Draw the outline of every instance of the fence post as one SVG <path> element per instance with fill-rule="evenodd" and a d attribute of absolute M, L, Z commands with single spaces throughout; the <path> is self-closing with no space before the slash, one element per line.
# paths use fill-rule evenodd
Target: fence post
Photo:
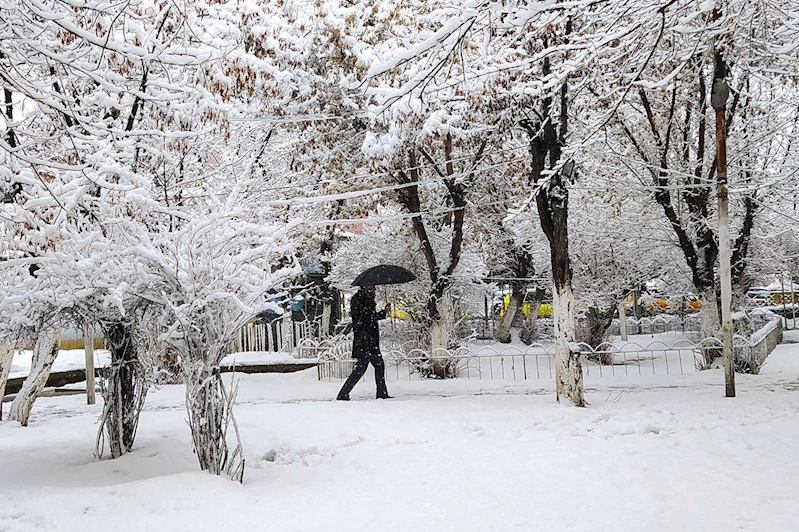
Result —
<path fill-rule="evenodd" d="M 15 351 L 12 347 L 16 347 L 6 340 L 7 341 L 0 341 L 0 422 L 3 418 L 3 411 L 2 400 L 4 396 L 11 365 Z"/>
<path fill-rule="evenodd" d="M 780 271 L 781 281 L 781 287 L 782 293 L 781 295 L 782 299 L 783 313 L 786 325 L 787 323 L 788 315 L 787 310 L 786 299 L 786 295 L 784 281 L 785 271 Z M 791 300 L 793 306 L 793 294 Z M 793 281 L 792 282 L 793 285 Z"/>
<path fill-rule="evenodd" d="M 84 328 L 84 341 L 85 363 L 86 384 L 87 402 L 88 405 L 95 405 L 95 378 L 94 355 L 94 340 L 93 325 L 86 325 Z"/>

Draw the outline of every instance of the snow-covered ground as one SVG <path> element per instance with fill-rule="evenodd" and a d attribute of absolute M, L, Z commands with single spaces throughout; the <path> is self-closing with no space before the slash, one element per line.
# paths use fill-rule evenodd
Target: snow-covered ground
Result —
<path fill-rule="evenodd" d="M 270 363 L 279 364 L 305 363 L 309 361 L 294 358 L 290 353 L 258 352 L 233 353 L 221 361 L 223 365 L 244 365 L 258 363 Z M 64 350 L 60 351 L 53 366 L 53 372 L 85 369 L 85 351 L 81 350 Z M 10 377 L 25 377 L 30 373 L 32 350 L 23 350 L 15 354 L 12 363 Z M 106 350 L 95 350 L 95 367 L 107 366 L 110 362 L 110 353 Z"/>
<path fill-rule="evenodd" d="M 243 486 L 199 471 L 191 451 L 181 386 L 169 386 L 149 394 L 133 452 L 118 460 L 95 460 L 91 454 L 101 405 L 85 406 L 83 396 L 43 398 L 36 403 L 30 427 L 0 421 L 0 532 L 55 530 L 112 531 L 467 531 L 776 531 L 799 530 L 799 461 L 792 458 L 799 436 L 799 343 L 779 345 L 759 376 L 737 375 L 738 398 L 724 398 L 723 374 L 716 370 L 681 376 L 591 380 L 587 385 L 588 409 L 579 409 L 555 402 L 550 381 L 404 381 L 391 383 L 392 401 L 373 400 L 373 383 L 359 383 L 349 403 L 331 401 L 341 382 L 317 382 L 315 369 L 289 374 L 243 375 L 236 410 L 248 459 Z M 799 334 L 787 332 L 786 341 L 799 341 Z"/>
<path fill-rule="evenodd" d="M 627 343 L 615 338 L 611 343 L 618 352 L 615 356 L 617 365 L 614 369 L 608 366 L 604 370 L 626 374 L 631 373 L 660 375 L 690 373 L 694 372 L 694 354 L 691 341 L 684 335 L 677 333 L 658 333 L 631 336 Z M 465 347 L 477 356 L 486 358 L 480 362 L 472 361 L 469 366 L 469 378 L 478 378 L 481 372 L 485 378 L 501 378 L 503 370 L 502 363 L 510 372 L 510 364 L 515 362 L 518 367 L 518 379 L 523 378 L 524 370 L 522 366 L 528 362 L 527 379 L 540 378 L 550 379 L 554 348 L 550 342 L 528 346 L 516 338 L 509 344 L 478 341 L 469 343 Z M 239 352 L 226 356 L 221 365 L 275 364 L 308 363 L 309 359 L 296 359 L 289 353 L 261 352 Z M 53 372 L 81 369 L 85 368 L 85 352 L 81 350 L 61 350 L 53 366 Z M 26 377 L 30 371 L 32 351 L 24 350 L 15 354 L 12 363 L 10 377 Z M 110 362 L 110 353 L 106 350 L 99 349 L 94 351 L 95 367 L 107 366 Z M 407 371 L 396 374 L 389 370 L 387 378 L 396 380 L 409 379 Z M 590 361 L 586 362 L 588 376 L 599 371 Z M 637 357 L 624 354 L 642 350 L 652 351 Z M 490 356 L 506 355 L 506 360 L 502 362 L 497 358 L 489 361 Z M 526 356 L 527 360 L 521 359 L 522 354 Z M 464 378 L 467 371 L 464 365 Z"/>
<path fill-rule="evenodd" d="M 53 372 L 74 370 L 85 368 L 85 353 L 83 349 L 78 350 L 61 350 L 58 355 L 53 365 Z M 10 377 L 25 377 L 30 373 L 32 351 L 28 350 L 16 352 L 13 358 L 10 373 Z M 107 365 L 110 361 L 110 353 L 106 350 L 98 350 L 94 351 L 95 366 L 99 367 Z"/>

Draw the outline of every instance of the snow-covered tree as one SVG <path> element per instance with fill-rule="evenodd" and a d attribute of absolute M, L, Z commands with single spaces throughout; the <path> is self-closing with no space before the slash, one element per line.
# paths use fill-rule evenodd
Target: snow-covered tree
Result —
<path fill-rule="evenodd" d="M 502 343 L 509 343 L 511 339 L 511 330 L 530 288 L 537 287 L 536 293 L 541 297 L 546 282 L 540 281 L 549 277 L 549 257 L 548 248 L 534 220 L 535 208 L 529 204 L 519 208 L 528 199 L 524 195 L 526 179 L 523 169 L 524 161 L 519 161 L 514 165 L 507 165 L 500 174 L 480 181 L 475 189 L 468 213 L 470 230 L 469 236 L 477 242 L 482 257 L 488 267 L 490 280 L 499 285 L 507 285 L 510 289 L 510 299 L 495 329 L 495 338 Z M 526 327 L 530 328 L 537 315 L 537 308 L 532 308 Z"/>
<path fill-rule="evenodd" d="M 227 432 L 228 424 L 234 422 L 231 410 L 236 391 L 224 389 L 218 364 L 230 352 L 231 340 L 244 323 L 269 306 L 268 291 L 280 287 L 300 270 L 293 260 L 281 268 L 280 263 L 290 256 L 292 248 L 290 231 L 297 223 L 283 224 L 247 208 L 240 188 L 233 188 L 224 198 L 211 197 L 204 212 L 198 211 L 176 231 L 159 235 L 131 234 L 139 243 L 137 251 L 151 262 L 151 268 L 158 280 L 155 284 L 167 312 L 148 325 L 162 331 L 161 338 L 178 350 L 186 391 L 186 404 L 194 446 L 201 468 L 215 474 L 225 473 L 238 481 L 242 477 L 244 464 L 239 442 L 232 452 L 228 449 Z"/>
<path fill-rule="evenodd" d="M 578 406 L 584 405 L 579 353 L 569 347 L 574 343 L 574 308 L 569 261 L 567 224 L 568 206 L 568 183 L 573 165 L 563 153 L 568 133 L 569 95 L 566 79 L 576 66 L 567 49 L 573 24 L 569 10 L 542 8 L 525 11 L 504 3 L 487 2 L 458 8 L 438 5 L 429 17 L 433 22 L 431 31 L 406 44 L 380 67 L 383 71 L 411 62 L 415 67 L 408 79 L 401 79 L 384 96 L 385 106 L 406 100 L 422 100 L 443 91 L 460 96 L 472 115 L 476 113 L 493 129 L 505 134 L 521 123 L 528 135 L 530 162 L 527 186 L 534 193 L 542 228 L 549 241 L 554 288 L 556 333 L 556 380 L 558 396 L 566 395 Z"/>
<path fill-rule="evenodd" d="M 216 168 L 227 151 L 228 125 L 223 113 L 231 79 L 220 71 L 230 65 L 220 59 L 237 45 L 235 28 L 219 10 L 198 2 L 186 9 L 160 2 L 112 5 L 93 1 L 80 6 L 19 2 L 10 4 L 0 46 L 4 94 L 12 93 L 5 110 L 7 131 L 3 138 L 2 190 L 11 201 L 5 208 L 7 262 L 3 263 L 5 297 L 0 305 L 24 326 L 38 328 L 37 362 L 12 411 L 19 420 L 26 423 L 33 400 L 44 382 L 55 355 L 56 327 L 67 321 L 101 325 L 110 344 L 112 363 L 104 390 L 103 426 L 114 457 L 130 450 L 147 384 L 136 339 L 143 322 L 173 325 L 174 320 L 192 318 L 197 298 L 187 296 L 197 280 L 175 272 L 197 269 L 190 255 L 199 253 L 207 259 L 228 257 L 225 246 L 244 248 L 251 262 L 276 259 L 272 251 L 274 234 L 261 227 L 229 225 L 250 234 L 228 233 L 233 242 L 187 240 L 185 235 L 209 222 L 208 208 L 218 209 L 218 222 L 244 216 L 224 207 L 232 197 L 242 198 L 236 187 L 236 165 Z M 192 340 L 192 349 L 213 350 L 207 361 L 214 362 L 232 328 L 241 325 L 243 309 L 222 326 L 224 334 Z M 229 264 L 218 266 L 233 277 L 205 278 L 203 289 L 227 294 L 227 282 L 248 281 L 246 264 L 231 273 Z M 265 277 L 260 284 L 243 284 L 255 299 L 274 286 Z M 257 211 L 248 211 L 246 219 L 262 221 Z M 229 187 L 214 177 L 220 173 L 233 182 Z M 216 255 L 194 249 L 210 244 Z M 205 335 L 210 324 L 197 324 Z M 198 451 L 206 452 L 205 442 L 198 442 Z M 195 426 L 206 425 L 194 415 Z M 272 267 L 261 267 L 271 277 Z M 171 263 L 162 259 L 169 251 Z M 26 304 L 12 307 L 21 298 Z"/>
<path fill-rule="evenodd" d="M 476 173 L 492 134 L 483 130 L 464 102 L 443 93 L 430 101 L 408 98 L 385 114 L 380 111 L 386 103 L 382 95 L 392 87 L 414 77 L 416 68 L 410 62 L 407 69 L 393 63 L 381 69 L 381 57 L 389 58 L 428 24 L 423 17 L 430 9 L 420 4 L 363 6 L 332 2 L 320 6 L 300 1 L 289 5 L 264 7 L 248 20 L 246 31 L 253 36 L 247 53 L 269 65 L 271 75 L 252 82 L 271 96 L 262 107 L 296 121 L 299 143 L 295 166 L 320 179 L 318 193 L 327 193 L 329 201 L 358 197 L 361 208 L 374 213 L 377 201 L 389 200 L 402 206 L 417 242 L 415 246 L 422 258 L 429 291 L 425 309 L 432 350 L 449 347 L 451 331 L 443 325 L 453 320 L 441 318 L 440 303 L 445 302 L 462 249 L 467 190 Z M 442 253 L 432 241 L 444 238 L 450 243 Z M 285 27 L 273 23 L 277 15 L 288 23 Z M 335 193 L 348 190 L 341 198 Z M 360 179 L 346 179 L 354 174 Z M 287 103 L 287 90 L 292 96 Z"/>
<path fill-rule="evenodd" d="M 700 2 L 687 0 L 673 3 L 662 15 L 659 46 L 652 50 L 651 58 L 628 89 L 631 95 L 615 116 L 615 124 L 626 147 L 618 150 L 626 158 L 637 158 L 634 174 L 653 187 L 652 198 L 659 205 L 676 237 L 690 271 L 693 284 L 702 299 L 703 336 L 714 336 L 719 329 L 719 318 L 716 274 L 718 247 L 715 225 L 714 194 L 717 168 L 712 110 L 710 106 L 710 88 L 716 65 L 720 60 L 730 66 L 728 78 L 732 94 L 726 117 L 730 182 L 744 185 L 732 218 L 737 221 L 737 234 L 732 245 L 733 283 L 740 287 L 744 285 L 749 243 L 762 196 L 756 184 L 767 182 L 774 170 L 775 155 L 784 156 L 785 138 L 779 131 L 795 121 L 795 88 L 780 73 L 791 61 L 785 51 L 784 2 L 778 2 Z M 629 57 L 639 52 L 631 45 L 618 57 Z"/>

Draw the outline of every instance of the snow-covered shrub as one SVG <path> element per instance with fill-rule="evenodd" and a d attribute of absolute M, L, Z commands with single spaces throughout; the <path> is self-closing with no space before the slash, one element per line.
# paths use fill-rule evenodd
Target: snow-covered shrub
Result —
<path fill-rule="evenodd" d="M 239 481 L 243 474 L 243 460 L 237 435 L 233 453 L 229 452 L 227 427 L 235 421 L 232 411 L 235 387 L 228 391 L 222 383 L 219 364 L 229 352 L 233 337 L 248 320 L 276 303 L 268 302 L 269 295 L 301 271 L 298 262 L 290 259 L 293 247 L 292 229 L 298 225 L 297 221 L 284 223 L 249 210 L 243 194 L 247 187 L 232 187 L 224 201 L 217 201 L 204 213 L 198 214 L 171 233 L 150 241 L 142 251 L 152 260 L 160 278 L 158 282 L 167 311 L 154 326 L 160 330 L 160 340 L 169 344 L 178 355 L 182 380 L 186 387 L 186 405 L 194 446 L 201 468 L 215 474 L 226 474 Z"/>

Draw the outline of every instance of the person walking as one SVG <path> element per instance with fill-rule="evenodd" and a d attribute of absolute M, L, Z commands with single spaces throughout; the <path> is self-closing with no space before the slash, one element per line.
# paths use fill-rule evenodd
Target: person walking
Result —
<path fill-rule="evenodd" d="M 337 400 L 349 400 L 349 393 L 363 376 L 371 362 L 375 370 L 376 394 L 377 399 L 389 399 L 385 378 L 385 364 L 379 347 L 379 328 L 378 321 L 385 318 L 391 310 L 391 305 L 387 303 L 383 311 L 376 312 L 375 291 L 375 286 L 371 285 L 362 287 L 353 297 L 351 303 L 351 310 L 353 334 L 353 341 L 352 358 L 356 360 L 355 367 L 338 394 Z"/>

